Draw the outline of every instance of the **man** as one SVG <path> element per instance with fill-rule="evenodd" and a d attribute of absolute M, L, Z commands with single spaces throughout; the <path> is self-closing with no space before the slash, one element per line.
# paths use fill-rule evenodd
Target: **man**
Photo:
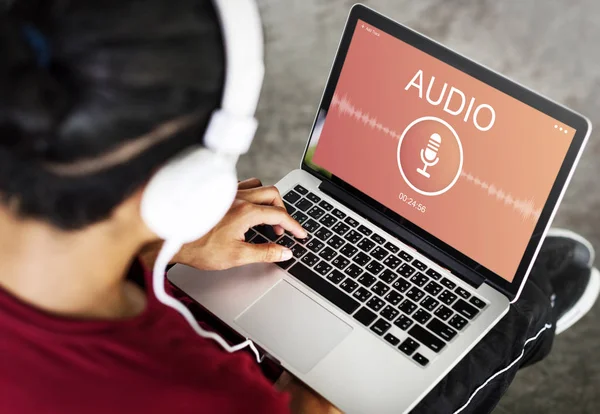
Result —
<path fill-rule="evenodd" d="M 228 354 L 212 342 L 198 337 L 178 314 L 160 304 L 152 294 L 149 277 L 135 277 L 136 269 L 148 272 L 161 244 L 140 216 L 140 201 L 147 181 L 167 161 L 197 142 L 222 95 L 224 63 L 220 29 L 210 0 L 127 0 L 27 1 L 13 1 L 0 17 L 0 90 L 0 399 L 0 413 L 115 413 L 204 412 L 235 413 L 336 412 L 334 407 L 284 374 L 274 388 L 248 353 Z M 593 251 L 581 238 L 569 234 L 548 238 L 530 282 L 520 300 L 503 320 L 415 410 L 419 412 L 450 412 L 465 404 L 470 412 L 491 411 L 518 368 L 541 359 L 549 352 L 554 334 L 554 321 L 574 309 L 584 310 L 594 295 L 587 294 L 598 274 L 592 271 Z M 281 199 L 274 187 L 262 187 L 257 180 L 241 181 L 237 197 L 226 217 L 203 238 L 185 246 L 173 260 L 203 269 L 221 269 L 256 262 L 274 262 L 287 259 L 290 251 L 276 244 L 253 246 L 244 242 L 244 234 L 252 225 L 269 224 L 303 238 L 305 230 L 286 213 Z M 192 112 L 202 114 L 200 122 L 178 129 L 176 120 Z M 60 174 L 54 166 L 78 166 L 82 161 L 95 164 L 92 170 L 73 168 L 74 174 Z M 492 374 L 503 369 L 498 382 L 476 391 Z M 114 153 L 128 154 L 114 163 Z"/>

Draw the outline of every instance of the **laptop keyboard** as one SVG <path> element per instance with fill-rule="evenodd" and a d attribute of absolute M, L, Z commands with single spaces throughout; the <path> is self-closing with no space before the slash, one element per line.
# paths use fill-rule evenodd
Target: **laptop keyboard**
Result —
<path fill-rule="evenodd" d="M 448 343 L 468 328 L 470 322 L 487 306 L 484 301 L 439 273 L 359 222 L 357 217 L 351 217 L 299 184 L 283 196 L 287 211 L 308 233 L 308 238 L 300 240 L 286 234 L 278 236 L 270 226 L 259 226 L 246 233 L 246 240 L 255 244 L 273 242 L 290 248 L 295 256 L 291 259 L 277 264 L 295 278 L 319 294 L 341 310 L 350 315 L 372 333 L 421 366 L 427 366 L 430 360 L 418 351 L 427 348 L 435 354 L 442 352 Z M 403 340 L 390 332 L 392 325 L 405 332 Z"/>

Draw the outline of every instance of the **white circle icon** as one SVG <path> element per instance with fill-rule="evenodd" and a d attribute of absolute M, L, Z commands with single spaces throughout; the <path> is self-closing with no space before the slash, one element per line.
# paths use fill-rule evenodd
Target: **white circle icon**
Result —
<path fill-rule="evenodd" d="M 463 148 L 459 136 L 451 125 L 442 119 L 432 116 L 426 116 L 417 119 L 410 123 L 403 132 L 399 140 L 397 150 L 397 160 L 399 169 L 402 176 L 411 189 L 424 196 L 437 196 L 443 194 L 452 188 L 459 179 L 463 166 Z M 422 180 L 426 176 L 425 180 L 429 179 L 430 175 L 427 171 L 427 166 L 433 166 L 437 164 L 440 158 L 438 156 L 433 163 L 428 162 L 433 160 L 437 154 L 437 150 L 443 145 L 440 135 L 436 133 L 431 134 L 429 144 L 420 150 L 421 159 L 426 166 L 419 168 L 415 168 L 411 165 L 409 174 L 403 167 L 401 157 L 401 151 L 402 145 L 407 135 L 412 128 L 421 123 L 428 121 L 436 122 L 442 125 L 449 131 L 456 141 L 456 150 L 453 156 L 455 163 L 458 154 L 458 167 L 455 174 L 445 174 L 449 177 L 445 182 L 451 181 L 446 186 L 438 190 L 430 191 L 423 190 L 417 185 L 411 181 L 410 176 L 417 177 Z M 448 139 L 447 134 L 444 134 L 444 140 Z M 407 163 L 412 163 L 412 158 Z M 417 171 L 416 175 L 412 170 Z M 423 166 L 423 162 L 419 165 Z M 410 150 L 412 155 L 413 150 Z"/>

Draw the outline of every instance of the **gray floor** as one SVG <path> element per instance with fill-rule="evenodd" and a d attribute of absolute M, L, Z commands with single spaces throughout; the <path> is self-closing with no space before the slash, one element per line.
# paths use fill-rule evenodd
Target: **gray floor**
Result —
<path fill-rule="evenodd" d="M 600 55 L 598 47 L 600 40 L 600 2 L 596 0 L 375 0 L 366 3 L 392 17 L 560 102 L 564 103 L 587 115 L 600 127 Z M 267 50 L 267 66 L 266 81 L 259 109 L 260 131 L 252 152 L 240 162 L 241 176 L 257 176 L 267 183 L 273 183 L 286 172 L 298 165 L 348 10 L 354 2 L 349 0 L 259 0 L 266 32 Z M 557 339 L 551 356 L 541 363 L 520 373 L 496 411 L 500 413 L 600 413 L 600 324 L 595 323 L 600 314 L 600 306 L 596 306 L 580 323 Z M 596 246 L 600 246 L 600 198 L 597 157 L 600 153 L 600 143 L 594 133 L 556 218 L 555 225 L 569 227 L 588 237 Z"/>

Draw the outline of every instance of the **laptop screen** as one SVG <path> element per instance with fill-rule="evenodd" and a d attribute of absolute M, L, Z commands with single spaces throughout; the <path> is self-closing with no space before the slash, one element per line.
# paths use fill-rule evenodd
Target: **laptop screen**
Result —
<path fill-rule="evenodd" d="M 513 280 L 575 134 L 574 130 L 549 116 L 363 21 L 358 20 L 328 111 L 320 114 L 304 162 L 326 174 L 332 174 L 344 181 L 509 282 Z"/>

